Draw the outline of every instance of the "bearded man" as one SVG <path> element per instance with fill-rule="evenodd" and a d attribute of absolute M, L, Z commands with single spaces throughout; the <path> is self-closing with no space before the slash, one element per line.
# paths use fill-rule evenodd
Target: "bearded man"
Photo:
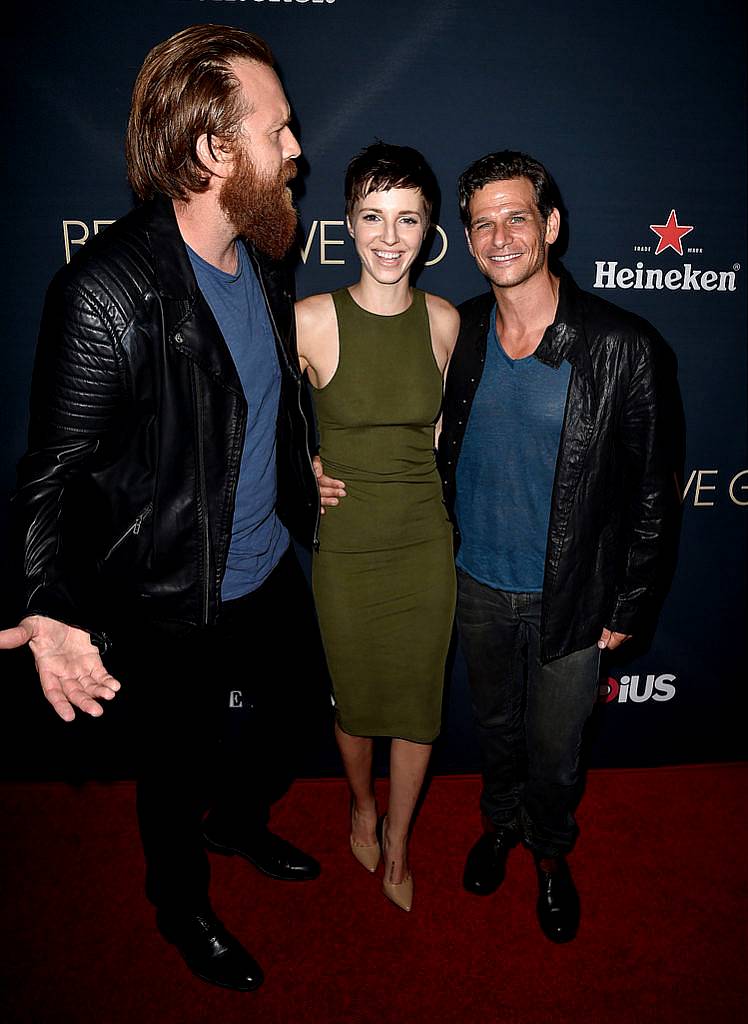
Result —
<path fill-rule="evenodd" d="M 289 126 L 290 110 L 265 42 L 231 26 L 191 26 L 152 49 L 137 78 L 127 136 L 128 173 L 141 205 L 90 242 L 52 282 L 44 312 L 33 381 L 29 448 L 20 465 L 16 507 L 25 541 L 26 616 L 19 626 L 0 634 L 0 647 L 30 645 L 46 697 L 65 722 L 79 711 L 97 717 L 122 686 L 137 703 L 139 769 L 137 809 L 145 855 L 147 895 L 157 909 L 157 926 L 199 977 L 230 988 L 250 991 L 263 981 L 259 965 L 213 914 L 208 896 L 209 868 L 204 846 L 241 855 L 273 878 L 303 880 L 317 877 L 318 862 L 267 830 L 268 806 L 275 782 L 257 750 L 277 750 L 276 742 L 259 743 L 272 727 L 287 740 L 300 666 L 289 661 L 293 651 L 310 651 L 317 642 L 310 593 L 289 543 L 289 529 L 310 545 L 315 535 L 321 501 L 309 452 L 295 339 L 291 283 L 280 261 L 295 238 L 296 217 L 288 187 L 301 149 Z"/>

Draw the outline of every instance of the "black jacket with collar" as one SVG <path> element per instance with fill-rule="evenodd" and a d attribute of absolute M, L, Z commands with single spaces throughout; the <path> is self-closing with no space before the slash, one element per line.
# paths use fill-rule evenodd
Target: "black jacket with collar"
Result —
<path fill-rule="evenodd" d="M 658 335 L 647 322 L 577 287 L 568 274 L 562 274 L 557 312 L 535 352 L 536 359 L 556 368 L 566 359 L 572 366 L 552 495 L 541 614 L 541 659 L 546 662 L 596 643 L 603 627 L 632 635 L 649 617 L 658 588 L 671 483 L 660 438 Z M 447 506 L 454 519 L 456 471 L 470 410 L 482 375 L 494 295 L 489 292 L 460 305 L 461 327 L 447 377 L 439 451 L 439 462 Z"/>
<path fill-rule="evenodd" d="M 161 196 L 129 213 L 94 239 L 52 280 L 44 310 L 33 377 L 28 451 L 20 462 L 15 507 L 25 546 L 26 613 L 46 615 L 102 635 L 120 614 L 203 626 L 216 620 L 230 537 L 247 414 L 247 403 L 232 358 L 211 311 L 197 285 L 170 201 Z M 277 509 L 283 521 L 307 546 L 314 540 L 320 499 L 308 450 L 308 429 L 295 340 L 291 277 L 284 268 L 248 248 L 266 298 L 275 337 L 282 377 L 277 427 Z"/>

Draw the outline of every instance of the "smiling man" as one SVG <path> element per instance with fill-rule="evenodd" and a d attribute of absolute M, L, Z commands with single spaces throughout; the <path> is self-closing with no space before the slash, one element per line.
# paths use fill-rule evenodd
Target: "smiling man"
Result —
<path fill-rule="evenodd" d="M 17 628 L 0 632 L 0 647 L 31 646 L 46 697 L 65 722 L 80 712 L 96 717 L 121 688 L 118 704 L 133 702 L 139 769 L 137 811 L 145 855 L 147 894 L 157 910 L 158 927 L 198 976 L 221 986 L 250 991 L 262 982 L 261 968 L 214 915 L 208 895 L 209 866 L 204 847 L 243 857 L 272 878 L 303 880 L 317 877 L 318 862 L 267 829 L 268 804 L 285 780 L 286 764 L 274 761 L 287 744 L 321 654 L 310 593 L 289 543 L 289 530 L 311 546 L 319 513 L 319 496 L 307 443 L 289 272 L 281 261 L 295 239 L 296 217 L 287 185 L 301 150 L 289 126 L 289 106 L 264 40 L 235 28 L 207 24 L 182 30 L 150 51 L 136 80 L 127 138 L 128 173 L 141 205 L 91 241 L 55 279 L 49 290 L 36 357 L 28 451 L 20 464 L 16 509 L 25 550 L 26 616 Z"/>
<path fill-rule="evenodd" d="M 645 321 L 578 289 L 567 273 L 552 274 L 547 257 L 560 232 L 560 212 L 552 181 L 542 164 L 522 153 L 503 150 L 476 161 L 459 179 L 459 201 L 468 247 L 492 290 L 461 305 L 461 328 L 447 378 L 439 458 L 447 502 L 456 525 L 458 582 L 457 623 L 467 666 L 484 767 L 481 805 L 485 830 L 468 855 L 463 886 L 475 894 L 491 894 L 502 884 L 508 851 L 520 840 L 534 853 L 539 885 L 537 912 L 543 934 L 556 943 L 573 939 L 579 923 L 579 899 L 565 858 L 574 843 L 581 735 L 596 698 L 601 650 L 618 648 L 651 614 L 663 544 L 667 481 L 658 433 L 655 331 Z"/>

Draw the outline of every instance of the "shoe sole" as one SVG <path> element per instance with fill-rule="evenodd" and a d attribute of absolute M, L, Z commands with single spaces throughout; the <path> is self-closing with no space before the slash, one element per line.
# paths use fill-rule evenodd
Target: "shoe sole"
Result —
<path fill-rule="evenodd" d="M 469 887 L 463 881 L 463 890 L 468 893 L 477 896 L 489 896 L 495 894 L 501 886 L 501 883 L 493 888 L 485 888 L 477 889 Z"/>
<path fill-rule="evenodd" d="M 184 961 L 191 973 L 197 978 L 215 986 L 234 991 L 245 992 L 250 992 L 255 991 L 264 983 L 264 976 L 253 984 L 244 986 L 232 985 L 218 981 L 205 975 L 194 969 L 185 961 Z"/>
<path fill-rule="evenodd" d="M 576 934 L 560 937 L 551 936 L 541 928 L 541 931 L 546 938 L 555 945 L 562 945 L 574 941 Z"/>
<path fill-rule="evenodd" d="M 462 886 L 464 890 L 472 895 L 481 896 L 489 896 L 494 894 L 504 883 L 506 876 L 502 873 L 502 877 L 497 881 L 495 885 L 485 884 L 479 887 L 475 887 L 469 884 L 463 875 Z"/>
<path fill-rule="evenodd" d="M 299 875 L 280 874 L 269 870 L 254 859 L 244 851 L 217 843 L 203 834 L 204 845 L 210 850 L 228 856 L 233 855 L 237 855 L 243 858 L 259 871 L 271 879 L 285 881 L 301 882 L 314 880 L 319 877 L 319 871 L 313 874 Z"/>

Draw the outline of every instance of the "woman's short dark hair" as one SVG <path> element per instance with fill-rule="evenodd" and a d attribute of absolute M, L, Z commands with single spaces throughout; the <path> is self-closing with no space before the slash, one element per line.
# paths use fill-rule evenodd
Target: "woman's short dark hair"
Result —
<path fill-rule="evenodd" d="M 432 212 L 439 199 L 439 190 L 435 175 L 421 153 L 412 147 L 394 145 L 378 141 L 365 148 L 350 161 L 345 174 L 345 209 L 347 218 L 351 216 L 356 202 L 373 192 L 399 188 L 420 190 L 424 203 L 426 220 L 430 221 Z"/>
<path fill-rule="evenodd" d="M 492 182 L 512 179 L 527 178 L 534 187 L 536 204 L 543 220 L 547 220 L 550 213 L 554 208 L 559 208 L 560 201 L 557 188 L 547 169 L 538 161 L 524 153 L 516 151 L 505 150 L 489 154 L 477 160 L 466 169 L 458 180 L 458 199 L 461 220 L 466 227 L 470 227 L 470 201 L 474 193 Z"/>
<path fill-rule="evenodd" d="M 230 145 L 238 133 L 243 118 L 248 112 L 243 101 L 238 80 L 232 69 L 232 61 L 247 60 L 272 66 L 274 56 L 263 39 L 251 33 L 229 26 L 207 24 L 192 26 L 175 34 L 152 49 L 147 56 L 135 82 L 126 140 L 126 157 L 130 184 L 140 199 L 150 199 L 157 191 L 175 199 L 186 200 L 189 194 L 206 191 L 210 175 L 197 155 L 197 142 L 203 134 Z"/>

